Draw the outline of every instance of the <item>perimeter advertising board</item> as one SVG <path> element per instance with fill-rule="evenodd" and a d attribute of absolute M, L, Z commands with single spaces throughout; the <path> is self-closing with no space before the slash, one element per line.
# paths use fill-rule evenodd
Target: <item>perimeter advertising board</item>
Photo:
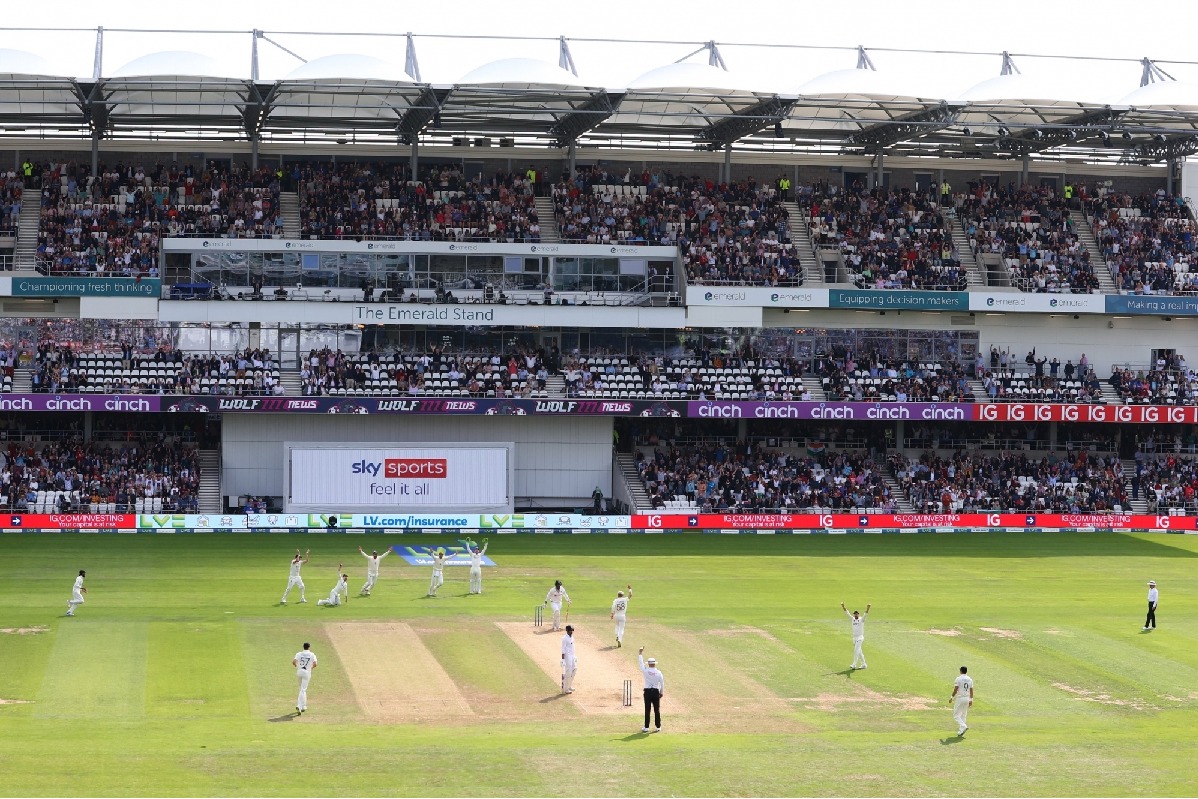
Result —
<path fill-rule="evenodd" d="M 371 510 L 384 514 L 391 510 L 430 511 L 443 508 L 477 512 L 481 510 L 510 510 L 512 506 L 512 444 L 431 444 L 419 447 L 386 447 L 291 443 L 287 445 L 287 512 L 306 509 Z"/>

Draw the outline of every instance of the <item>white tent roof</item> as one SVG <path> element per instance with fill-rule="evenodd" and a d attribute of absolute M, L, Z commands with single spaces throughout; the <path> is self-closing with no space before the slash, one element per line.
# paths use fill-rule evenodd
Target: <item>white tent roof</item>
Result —
<path fill-rule="evenodd" d="M 1158 81 L 1142 86 L 1119 100 L 1117 105 L 1145 109 L 1198 110 L 1198 84 L 1180 81 Z"/>
<path fill-rule="evenodd" d="M 549 86 L 585 87 L 586 83 L 571 73 L 554 64 L 542 60 L 527 58 L 510 58 L 490 62 L 472 70 L 456 82 L 461 85 Z"/>
<path fill-rule="evenodd" d="M 682 62 L 662 66 L 645 73 L 630 81 L 626 88 L 631 92 L 653 90 L 689 90 L 729 92 L 750 94 L 760 91 L 771 92 L 770 88 L 762 86 L 753 87 L 743 78 L 731 72 L 704 63 Z"/>
<path fill-rule="evenodd" d="M 939 99 L 941 93 L 934 91 L 929 87 L 921 87 L 908 79 L 898 79 L 884 72 L 868 69 L 853 68 L 834 71 L 817 76 L 798 87 L 795 93 L 803 97 L 856 97 L 891 100 L 901 98 L 916 98 Z"/>
<path fill-rule="evenodd" d="M 355 81 L 367 80 L 372 81 L 412 83 L 412 79 L 406 75 L 403 68 L 395 64 L 376 57 L 358 54 L 333 54 L 312 60 L 298 67 L 286 76 L 285 81 L 329 81 L 336 82 L 344 80 Z"/>
<path fill-rule="evenodd" d="M 30 52 L 12 49 L 0 48 L 0 74 L 9 75 L 40 76 L 53 76 L 57 74 L 47 61 L 39 55 Z"/>
<path fill-rule="evenodd" d="M 192 51 L 160 51 L 138 57 L 112 72 L 108 77 L 117 78 L 182 76 L 192 77 L 223 78 L 233 80 L 248 80 L 249 74 L 240 74 L 222 65 L 212 57 Z"/>

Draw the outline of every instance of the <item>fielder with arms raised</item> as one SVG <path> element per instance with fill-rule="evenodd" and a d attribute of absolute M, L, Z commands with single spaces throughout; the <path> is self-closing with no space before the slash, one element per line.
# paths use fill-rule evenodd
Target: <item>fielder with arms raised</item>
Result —
<path fill-rule="evenodd" d="M 469 593 L 474 594 L 482 594 L 482 562 L 489 543 L 490 542 L 485 539 L 481 548 L 475 547 L 470 547 Z"/>
<path fill-rule="evenodd" d="M 379 576 L 379 569 L 381 560 L 392 550 L 386 549 L 381 556 L 377 550 L 372 551 L 369 555 L 359 546 L 359 552 L 368 560 L 368 570 L 366 582 L 361 590 L 360 595 L 369 596 Z"/>
<path fill-rule="evenodd" d="M 306 603 L 305 588 L 304 584 L 300 575 L 302 565 L 308 562 L 310 553 L 310 548 L 302 557 L 298 548 L 296 554 L 291 563 L 288 583 L 281 600 L 281 604 L 285 605 L 289 594 L 293 587 L 297 587 L 301 593 L 300 603 Z"/>
<path fill-rule="evenodd" d="M 617 643 L 617 647 L 622 647 L 622 639 L 624 632 L 626 621 L 626 613 L 628 605 L 632 595 L 631 585 L 627 585 L 627 595 L 622 591 L 618 591 L 617 596 L 612 604 L 611 611 L 611 618 L 615 620 L 615 634 Z"/>

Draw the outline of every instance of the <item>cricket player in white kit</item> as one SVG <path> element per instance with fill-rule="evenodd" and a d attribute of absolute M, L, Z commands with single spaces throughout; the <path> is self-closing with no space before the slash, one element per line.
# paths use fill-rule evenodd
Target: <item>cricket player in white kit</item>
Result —
<path fill-rule="evenodd" d="M 866 669 L 867 665 L 863 653 L 864 629 L 865 618 L 873 604 L 867 604 L 865 614 L 855 610 L 849 612 L 842 601 L 841 608 L 851 620 L 854 649 L 853 661 L 849 670 Z"/>
<path fill-rule="evenodd" d="M 556 580 L 553 588 L 548 592 L 544 603 L 551 606 L 553 613 L 553 623 L 552 630 L 557 631 L 561 629 L 560 625 L 560 621 L 562 602 L 572 603 L 560 580 Z"/>
<path fill-rule="evenodd" d="M 566 625 L 561 647 L 562 677 L 562 692 L 568 694 L 574 692 L 573 683 L 577 668 L 577 659 L 575 653 L 575 643 L 573 637 L 574 628 L 570 625 Z"/>
<path fill-rule="evenodd" d="M 310 553 L 310 548 L 302 557 L 298 548 L 296 554 L 291 563 L 288 583 L 281 600 L 281 604 L 285 605 L 289 594 L 293 587 L 299 588 L 301 595 L 300 603 L 306 603 L 305 587 L 301 577 L 300 572 L 302 565 L 308 562 Z"/>
<path fill-rule="evenodd" d="M 338 580 L 327 599 L 318 600 L 317 604 L 323 606 L 337 606 L 348 603 L 348 574 L 340 572 L 344 564 L 339 564 L 338 569 Z"/>
<path fill-rule="evenodd" d="M 446 553 L 444 549 L 440 549 L 433 553 L 433 569 L 430 581 L 428 596 L 432 597 L 436 597 L 436 591 L 444 583 L 443 572 L 447 558 Z"/>
<path fill-rule="evenodd" d="M 313 672 L 317 665 L 317 656 L 310 649 L 310 644 L 305 642 L 301 651 L 296 654 L 291 664 L 296 667 L 296 672 L 299 683 L 299 690 L 296 707 L 297 712 L 301 714 L 307 710 L 307 688 Z"/>
<path fill-rule="evenodd" d="M 391 550 L 387 549 L 381 556 L 376 549 L 369 555 L 359 546 L 359 552 L 368 560 L 368 570 L 366 582 L 360 592 L 361 595 L 369 596 L 378 578 L 380 562 Z"/>
<path fill-rule="evenodd" d="M 87 589 L 83 586 L 85 575 L 85 570 L 80 570 L 74 582 L 72 593 L 72 597 L 67 603 L 67 609 L 66 616 L 75 616 L 74 611 L 77 606 L 83 604 L 85 600 L 83 595 L 87 593 Z"/>
<path fill-rule="evenodd" d="M 618 591 L 617 596 L 612 604 L 611 611 L 611 618 L 615 620 L 615 634 L 617 643 L 617 647 L 622 647 L 622 640 L 625 628 L 628 603 L 632 596 L 632 590 L 630 585 L 627 585 L 627 595 L 622 591 Z"/>
<path fill-rule="evenodd" d="M 470 562 L 469 581 L 471 594 L 482 594 L 482 563 L 489 541 L 485 540 L 481 548 L 473 547 L 470 550 Z"/>
<path fill-rule="evenodd" d="M 968 727 L 967 722 L 968 711 L 972 707 L 974 696 L 974 680 L 967 675 L 967 666 L 961 666 L 959 675 L 955 680 L 951 700 L 953 704 L 953 716 L 958 726 L 958 737 L 963 736 Z"/>

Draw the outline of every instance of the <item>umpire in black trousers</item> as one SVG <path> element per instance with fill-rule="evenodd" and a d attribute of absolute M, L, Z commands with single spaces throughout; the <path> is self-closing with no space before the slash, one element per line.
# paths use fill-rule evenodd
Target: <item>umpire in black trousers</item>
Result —
<path fill-rule="evenodd" d="M 652 710 L 656 732 L 661 732 L 661 721 L 660 702 L 664 694 L 664 676 L 656 665 L 656 659 L 651 657 L 646 661 L 643 656 L 644 647 L 641 647 L 638 653 L 638 659 L 644 679 L 644 700 L 645 716 L 644 725 L 641 732 L 646 733 L 650 732 L 650 714 Z"/>

